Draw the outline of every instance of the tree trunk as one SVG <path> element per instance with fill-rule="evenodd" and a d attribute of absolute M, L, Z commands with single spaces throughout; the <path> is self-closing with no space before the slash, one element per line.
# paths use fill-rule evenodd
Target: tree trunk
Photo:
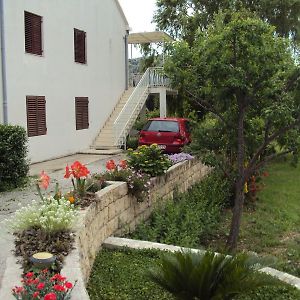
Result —
<path fill-rule="evenodd" d="M 231 224 L 230 233 L 227 242 L 227 247 L 230 252 L 235 252 L 237 247 L 238 239 L 240 228 L 242 214 L 243 210 L 244 198 L 245 169 L 244 165 L 245 161 L 245 148 L 244 129 L 245 107 L 242 101 L 238 101 L 239 108 L 238 123 L 238 133 L 237 131 L 238 139 L 237 167 L 237 177 L 235 185 L 235 196 L 233 212 Z"/>
<path fill-rule="evenodd" d="M 244 192 L 243 190 L 244 186 L 244 182 L 242 180 L 238 180 L 235 185 L 235 204 L 233 209 L 233 213 L 231 223 L 230 233 L 227 242 L 227 247 L 230 252 L 235 252 L 237 247 L 238 239 L 240 228 L 242 214 L 243 210 L 244 198 Z"/>

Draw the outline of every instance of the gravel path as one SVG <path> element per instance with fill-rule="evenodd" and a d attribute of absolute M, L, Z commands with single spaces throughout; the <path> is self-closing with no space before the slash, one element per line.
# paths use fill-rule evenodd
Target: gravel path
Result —
<path fill-rule="evenodd" d="M 46 162 L 34 164 L 30 166 L 30 175 L 32 176 L 29 184 L 24 188 L 16 190 L 10 192 L 0 193 L 0 288 L 2 280 L 6 265 L 6 258 L 13 247 L 13 236 L 7 232 L 7 229 L 2 221 L 10 217 L 19 207 L 24 206 L 31 202 L 34 199 L 38 199 L 34 178 L 43 170 L 50 176 L 51 180 L 49 189 L 46 191 L 50 193 L 54 191 L 55 184 L 57 181 L 63 192 L 68 192 L 72 188 L 70 180 L 64 179 L 65 168 L 66 164 L 71 165 L 76 159 L 87 166 L 91 173 L 98 173 L 104 171 L 106 162 L 109 158 L 118 161 L 124 158 L 124 154 L 116 155 L 98 155 L 78 154 Z"/>

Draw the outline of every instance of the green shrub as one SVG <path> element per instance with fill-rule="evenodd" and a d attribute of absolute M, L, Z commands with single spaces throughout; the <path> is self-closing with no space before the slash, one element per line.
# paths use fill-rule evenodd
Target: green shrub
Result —
<path fill-rule="evenodd" d="M 175 197 L 173 202 L 167 202 L 164 206 L 158 207 L 154 210 L 148 221 L 140 224 L 131 236 L 136 239 L 147 240 L 163 243 L 172 244 L 188 247 L 197 247 L 217 230 L 221 214 L 221 210 L 224 202 L 229 197 L 230 191 L 228 182 L 222 178 L 219 174 L 214 172 L 205 178 L 199 183 L 195 185 L 186 192 Z"/>
<path fill-rule="evenodd" d="M 174 295 L 176 299 L 186 300 L 195 299 L 203 300 L 232 299 L 236 296 L 255 290 L 260 287 L 268 286 L 278 284 L 278 281 L 269 275 L 264 274 L 258 271 L 259 265 L 257 260 L 244 254 L 239 254 L 235 256 L 230 256 L 222 254 L 216 254 L 213 252 L 200 253 L 179 252 L 170 254 L 164 256 L 159 264 L 153 269 L 148 272 L 151 279 L 162 288 Z"/>
<path fill-rule="evenodd" d="M 151 176 L 158 176 L 164 174 L 166 171 L 172 164 L 170 160 L 167 155 L 163 154 L 156 144 L 152 144 L 151 146 L 145 146 L 147 145 L 139 146 L 134 152 L 132 149 L 128 149 L 128 165 L 137 171 L 147 174 Z"/>
<path fill-rule="evenodd" d="M 26 158 L 27 152 L 27 135 L 25 129 L 19 126 L 5 125 L 0 125 L 0 191 L 2 191 L 14 188 L 24 183 L 29 169 L 29 165 Z"/>

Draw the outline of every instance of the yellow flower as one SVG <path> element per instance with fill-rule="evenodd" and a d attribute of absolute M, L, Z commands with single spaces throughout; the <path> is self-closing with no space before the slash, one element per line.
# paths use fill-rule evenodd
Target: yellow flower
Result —
<path fill-rule="evenodd" d="M 244 187 L 244 193 L 248 194 L 246 193 L 250 192 L 248 190 L 248 184 L 249 183 L 245 182 Z"/>
<path fill-rule="evenodd" d="M 126 149 L 129 151 L 133 151 L 133 149 L 131 148 Z"/>

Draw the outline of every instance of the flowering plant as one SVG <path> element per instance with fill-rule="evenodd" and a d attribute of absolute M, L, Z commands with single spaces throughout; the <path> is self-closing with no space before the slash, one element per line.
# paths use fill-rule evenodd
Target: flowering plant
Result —
<path fill-rule="evenodd" d="M 164 174 L 167 170 L 172 164 L 170 160 L 167 155 L 163 154 L 161 150 L 156 143 L 149 146 L 144 145 L 140 146 L 134 151 L 132 149 L 128 149 L 128 165 L 137 171 L 143 173 L 148 174 L 151 176 L 156 176 Z"/>
<path fill-rule="evenodd" d="M 23 286 L 16 286 L 12 289 L 12 293 L 15 298 L 19 300 L 39 299 L 48 300 L 66 300 L 71 298 L 71 293 L 74 286 L 71 282 L 67 281 L 66 277 L 64 277 L 60 274 L 51 275 L 51 273 L 46 269 L 36 275 L 32 272 L 28 272 L 22 279 Z"/>
<path fill-rule="evenodd" d="M 47 173 L 43 170 L 40 175 L 39 179 L 37 179 L 36 186 L 38 194 L 42 201 L 46 198 L 42 195 L 41 189 L 47 190 L 48 187 L 50 183 L 50 178 Z M 61 192 L 59 188 L 59 184 L 57 183 L 56 183 L 54 196 L 53 198 L 57 200 L 59 200 L 62 196 Z"/>
<path fill-rule="evenodd" d="M 78 161 L 75 161 L 70 168 L 67 164 L 65 173 L 64 178 L 68 178 L 67 179 L 71 177 L 72 184 L 75 192 L 77 192 L 80 196 L 84 196 L 86 192 L 86 179 L 90 172 L 85 166 Z"/>
<path fill-rule="evenodd" d="M 77 213 L 70 201 L 63 198 L 59 200 L 54 199 L 54 197 L 47 198 L 43 198 L 43 204 L 39 203 L 34 200 L 28 205 L 17 210 L 13 217 L 7 221 L 8 225 L 15 231 L 21 231 L 26 230 L 32 228 L 39 228 L 43 229 L 47 233 L 53 233 L 55 232 L 69 230 L 72 226 L 75 220 Z"/>
<path fill-rule="evenodd" d="M 186 160 L 192 160 L 194 157 L 191 155 L 187 153 L 181 152 L 183 153 L 177 153 L 170 155 L 168 155 L 168 157 L 171 161 L 173 165 Z"/>
<path fill-rule="evenodd" d="M 107 172 L 103 174 L 103 179 L 110 181 L 122 181 L 127 182 L 128 188 L 129 193 L 136 197 L 138 202 L 143 202 L 144 200 L 149 198 L 150 188 L 150 179 L 149 175 L 141 173 L 140 171 L 136 171 L 133 169 L 128 167 L 126 160 L 122 160 L 117 165 L 114 160 L 109 160 L 106 165 Z"/>

